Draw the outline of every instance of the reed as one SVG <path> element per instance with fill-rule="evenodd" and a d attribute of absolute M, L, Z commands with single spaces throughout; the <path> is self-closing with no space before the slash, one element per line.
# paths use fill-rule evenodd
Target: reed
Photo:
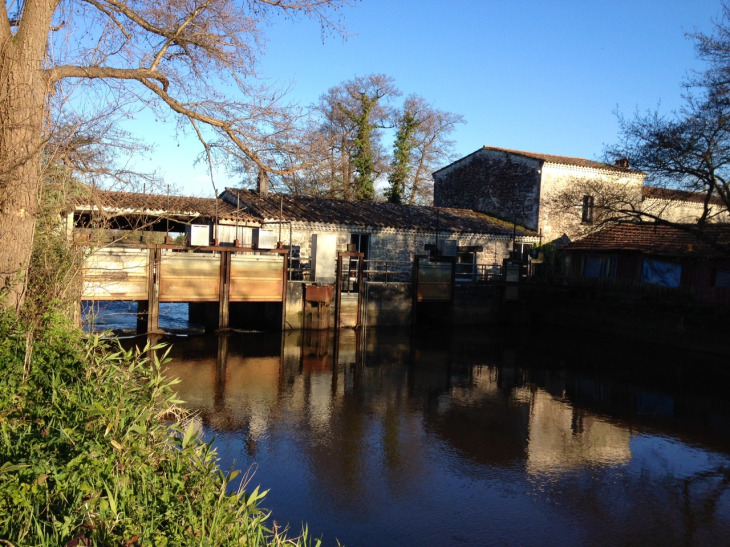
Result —
<path fill-rule="evenodd" d="M 245 490 L 246 481 L 235 471 L 223 472 L 218 465 L 215 449 L 197 437 L 193 421 L 179 405 L 172 382 L 160 372 L 168 359 L 164 346 L 158 345 L 128 351 L 72 328 L 61 313 L 49 312 L 29 331 L 13 312 L 2 312 L 0 319 L 0 512 L 1 545 L 64 545 L 69 547 L 94 545 L 144 546 L 311 545 L 306 527 L 298 537 L 287 538 L 286 531 L 267 525 L 268 512 L 259 505 L 266 492 Z"/>

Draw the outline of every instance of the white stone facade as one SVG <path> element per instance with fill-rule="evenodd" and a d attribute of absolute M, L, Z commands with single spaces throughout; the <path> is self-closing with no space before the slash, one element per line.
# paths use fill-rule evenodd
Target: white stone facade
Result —
<path fill-rule="evenodd" d="M 345 251 L 351 240 L 352 234 L 366 234 L 370 235 L 369 258 L 373 260 L 399 261 L 412 263 L 415 254 L 425 255 L 429 253 L 425 249 L 426 244 L 436 244 L 437 232 L 423 232 L 411 230 L 383 229 L 372 227 L 353 226 L 321 223 L 312 223 L 292 222 L 291 244 L 299 249 L 300 257 L 311 257 L 312 235 L 319 233 L 337 233 L 337 251 Z M 475 253 L 476 263 L 490 265 L 496 262 L 500 265 L 504 258 L 508 257 L 513 245 L 512 236 L 489 234 L 453 234 L 446 232 L 440 232 L 439 239 L 457 239 L 457 246 L 482 246 L 484 251 Z M 515 240 L 519 243 L 537 243 L 540 239 L 536 237 L 517 235 Z M 282 225 L 282 241 L 285 246 L 289 246 L 289 225 Z"/>
<path fill-rule="evenodd" d="M 542 234 L 544 241 L 551 241 L 566 235 L 572 240 L 582 237 L 589 231 L 591 224 L 582 221 L 583 204 L 580 200 L 583 196 L 576 195 L 574 211 L 559 213 L 555 213 L 554 201 L 560 201 L 560 195 L 570 191 L 571 187 L 583 188 L 585 194 L 599 201 L 599 193 L 610 195 L 620 195 L 637 208 L 641 207 L 643 181 L 646 176 L 642 173 L 632 173 L 620 174 L 615 171 L 563 164 L 545 163 L 541 170 L 538 231 Z M 602 190 L 607 185 L 614 186 L 614 189 Z M 600 204 L 596 202 L 594 207 Z"/>
<path fill-rule="evenodd" d="M 670 222 L 679 223 L 694 223 L 702 216 L 704 209 L 703 203 L 695 201 L 672 200 L 652 198 L 645 198 L 642 204 L 642 210 L 650 215 L 657 216 Z M 707 219 L 708 222 L 715 222 L 726 223 L 730 222 L 730 213 L 717 204 L 712 204 Z"/>

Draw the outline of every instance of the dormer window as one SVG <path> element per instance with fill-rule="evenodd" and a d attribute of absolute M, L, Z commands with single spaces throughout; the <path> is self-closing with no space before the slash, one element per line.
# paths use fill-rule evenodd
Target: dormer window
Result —
<path fill-rule="evenodd" d="M 583 197 L 582 212 L 582 223 L 587 224 L 592 224 L 594 220 L 594 197 L 587 195 Z"/>

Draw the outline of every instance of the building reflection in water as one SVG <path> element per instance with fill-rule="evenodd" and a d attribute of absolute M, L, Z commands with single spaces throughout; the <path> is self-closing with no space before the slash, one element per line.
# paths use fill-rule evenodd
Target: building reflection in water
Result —
<path fill-rule="evenodd" d="M 517 504 L 514 511 L 536 511 L 530 496 L 547 489 L 541 481 L 563 482 L 551 495 L 565 498 L 557 505 L 542 499 L 542 533 L 562 538 L 565 544 L 579 544 L 586 536 L 570 536 L 585 525 L 602 531 L 623 513 L 614 508 L 604 516 L 597 507 L 583 507 L 575 500 L 608 496 L 604 478 L 623 469 L 621 478 L 653 464 L 642 451 L 638 458 L 631 451 L 647 439 L 668 438 L 720 450 L 719 457 L 708 451 L 707 461 L 719 461 L 712 469 L 719 474 L 720 487 L 696 492 L 697 500 L 678 501 L 665 515 L 681 514 L 682 519 L 696 518 L 693 507 L 700 502 L 720 508 L 730 504 L 727 487 L 730 480 L 727 434 L 720 433 L 730 413 L 724 401 L 690 393 L 670 397 L 665 393 L 566 366 L 529 367 L 518 350 L 479 335 L 477 339 L 451 334 L 445 339 L 431 334 L 347 331 L 336 337 L 332 332 L 288 332 L 283 335 L 242 334 L 175 341 L 167 374 L 180 379 L 178 396 L 199 413 L 207 432 L 228 440 L 219 446 L 225 464 L 259 463 L 261 481 L 279 482 L 285 493 L 272 489 L 272 506 L 288 520 L 317 524 L 351 546 L 377 540 L 374 530 L 392 525 L 386 532 L 396 539 L 399 520 L 407 519 L 427 530 L 445 509 L 429 501 L 437 489 L 452 502 L 470 491 L 484 508 L 497 512 L 504 509 L 504 492 L 523 488 L 524 506 Z M 709 414 L 710 428 L 687 427 L 686 420 L 666 421 L 666 408 Z M 609 537 L 640 538 L 641 520 L 626 515 Z M 473 507 L 454 526 L 470 526 L 472 533 L 495 533 L 495 522 L 475 523 Z M 622 504 L 641 504 L 644 485 L 641 478 L 622 492 Z M 710 511 L 711 532 L 729 530 L 729 517 Z M 666 496 L 676 492 L 673 475 L 661 475 Z M 671 545 L 675 527 L 687 528 L 674 522 L 661 536 Z M 653 413 L 644 413 L 648 401 L 659 401 Z M 522 537 L 523 544 L 538 543 L 538 535 Z M 509 542 L 523 532 L 511 530 L 503 539 Z M 569 478 L 586 471 L 589 478 Z M 447 492 L 458 485 L 464 492 Z M 436 535 L 432 545 L 444 544 Z"/>

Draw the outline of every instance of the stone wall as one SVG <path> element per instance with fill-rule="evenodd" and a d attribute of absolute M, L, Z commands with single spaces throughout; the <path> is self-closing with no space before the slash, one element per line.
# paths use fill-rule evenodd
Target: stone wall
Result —
<path fill-rule="evenodd" d="M 538 216 L 540 189 L 540 161 L 499 151 L 487 150 L 482 149 L 434 173 L 434 206 L 462 208 L 484 212 L 508 221 L 515 221 L 519 224 L 533 230 L 538 230 Z"/>
<path fill-rule="evenodd" d="M 672 201 L 653 198 L 648 198 L 643 201 L 642 210 L 647 213 L 658 216 L 667 221 L 679 223 L 695 223 L 701 216 L 703 212 L 703 203 L 677 200 Z M 708 222 L 719 222 L 726 223 L 730 222 L 730 214 L 719 205 L 711 205 L 708 217 Z"/>
<path fill-rule="evenodd" d="M 641 206 L 643 175 L 633 175 L 626 176 L 607 171 L 583 167 L 545 163 L 542 168 L 541 192 L 539 218 L 539 229 L 543 236 L 543 241 L 549 242 L 566 235 L 572 240 L 578 239 L 587 233 L 591 226 L 582 222 L 583 203 L 581 194 L 592 195 L 594 199 L 594 213 L 596 221 L 600 213 L 599 207 L 601 195 L 612 196 L 613 200 L 618 196 L 634 204 L 637 209 Z M 561 193 L 569 191 L 575 204 L 572 210 L 565 210 L 565 198 L 561 198 Z M 583 189 L 576 193 L 575 187 Z"/>
<path fill-rule="evenodd" d="M 366 228 L 354 226 L 302 223 L 294 223 L 292 233 L 292 244 L 301 257 L 311 257 L 312 233 L 337 233 L 337 251 L 345 251 L 353 233 L 370 234 L 370 259 L 408 262 L 412 263 L 415 254 L 428 254 L 424 247 L 428 244 L 435 244 L 437 236 L 435 232 L 420 232 L 405 230 Z M 438 235 L 440 239 L 456 239 L 459 246 L 483 246 L 483 251 L 476 254 L 476 264 L 501 264 L 502 260 L 508 257 L 512 246 L 512 236 L 485 234 L 451 234 L 443 232 Z M 287 246 L 289 237 L 288 226 L 282 230 L 283 243 Z M 534 237 L 518 237 L 517 241 L 535 242 L 539 240 Z M 411 272 L 411 265 L 401 265 L 403 271 Z"/>

